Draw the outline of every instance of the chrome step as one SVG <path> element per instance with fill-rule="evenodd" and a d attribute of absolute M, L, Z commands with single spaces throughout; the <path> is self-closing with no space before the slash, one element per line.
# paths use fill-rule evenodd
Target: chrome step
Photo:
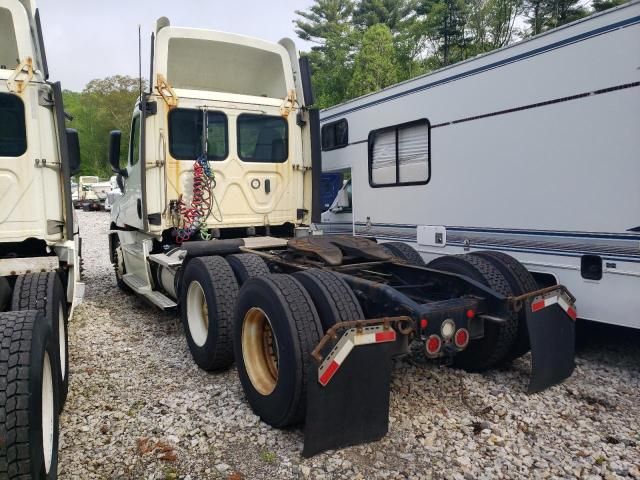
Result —
<path fill-rule="evenodd" d="M 143 294 L 143 296 L 156 306 L 164 310 L 175 308 L 177 305 L 173 300 L 158 291 L 152 291 L 147 293 Z"/>
<path fill-rule="evenodd" d="M 150 285 L 142 278 L 135 274 L 129 273 L 130 274 L 125 274 L 122 278 L 125 283 L 135 292 L 141 294 L 145 294 L 151 291 Z"/>
<path fill-rule="evenodd" d="M 171 268 L 178 267 L 182 265 L 182 260 L 174 256 L 169 256 L 163 253 L 158 254 L 152 254 L 148 256 L 149 260 L 160 265 L 164 267 Z"/>
<path fill-rule="evenodd" d="M 141 245 L 134 243 L 130 244 L 123 244 L 122 247 L 123 250 L 131 254 L 138 256 L 142 256 L 144 253 L 143 247 Z"/>

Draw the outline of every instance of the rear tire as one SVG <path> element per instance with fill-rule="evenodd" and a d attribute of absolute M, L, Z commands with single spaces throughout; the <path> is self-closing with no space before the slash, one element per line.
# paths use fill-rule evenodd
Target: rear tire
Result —
<path fill-rule="evenodd" d="M 402 242 L 388 242 L 380 244 L 380 245 L 386 252 L 412 265 L 419 266 L 425 266 L 425 262 L 418 252 L 414 248 L 407 244 Z"/>
<path fill-rule="evenodd" d="M 502 252 L 489 251 L 471 253 L 490 262 L 502 273 L 509 284 L 514 295 L 521 295 L 538 289 L 539 287 L 531 273 L 517 260 L 509 255 Z M 526 319 L 526 314 L 523 309 L 518 315 L 518 320 L 517 335 L 514 344 L 505 360 L 513 360 L 522 356 L 530 350 L 530 345 Z"/>
<path fill-rule="evenodd" d="M 454 356 L 452 365 L 470 371 L 482 371 L 492 367 L 504 361 L 513 346 L 517 333 L 517 317 L 506 318 L 506 323 L 501 324 L 485 321 L 483 338 L 470 341 L 466 349 Z M 489 261 L 474 255 L 455 255 L 439 257 L 429 263 L 428 268 L 464 275 L 489 287 L 502 295 L 509 296 L 514 294 L 503 274 Z"/>
<path fill-rule="evenodd" d="M 41 311 L 46 321 L 51 326 L 53 342 L 59 347 L 55 359 L 58 363 L 58 370 L 60 374 L 58 390 L 60 411 L 63 409 L 68 392 L 69 384 L 68 337 L 68 314 L 65 290 L 58 274 L 54 272 L 31 273 L 17 277 L 12 298 L 12 311 L 37 310 Z"/>
<path fill-rule="evenodd" d="M 238 293 L 238 286 L 231 268 L 224 258 L 217 256 L 194 258 L 187 264 L 182 281 L 181 296 L 181 315 L 189 348 L 196 364 L 207 372 L 226 369 L 233 363 L 232 324 L 235 304 Z"/>
<path fill-rule="evenodd" d="M 248 401 L 254 412 L 268 424 L 278 428 L 303 422 L 306 414 L 306 397 L 307 383 L 312 377 L 314 363 L 310 354 L 322 337 L 322 327 L 312 300 L 299 281 L 288 275 L 271 275 L 249 279 L 240 291 L 237 304 L 234 329 L 234 349 L 239 377 Z"/>
<path fill-rule="evenodd" d="M 233 254 L 226 257 L 226 259 L 231 267 L 240 287 L 250 278 L 262 276 L 270 274 L 270 271 L 265 261 L 259 255 L 248 253 L 243 254 Z"/>
<path fill-rule="evenodd" d="M 310 269 L 302 272 L 298 272 L 293 275 L 304 287 L 309 294 L 319 315 L 324 332 L 339 322 L 364 319 L 364 313 L 355 295 L 349 285 L 338 275 L 332 272 L 315 269 Z"/>
<path fill-rule="evenodd" d="M 0 478 L 13 480 L 24 479 L 57 479 L 59 424 L 58 426 L 59 398 L 57 379 L 60 375 L 55 362 L 57 348 L 53 340 L 51 329 L 40 311 L 0 312 Z"/>

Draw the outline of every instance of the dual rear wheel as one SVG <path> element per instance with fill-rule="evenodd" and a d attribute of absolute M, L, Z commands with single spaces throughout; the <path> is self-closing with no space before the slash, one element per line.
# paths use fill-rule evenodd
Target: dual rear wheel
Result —
<path fill-rule="evenodd" d="M 190 350 L 196 363 L 205 370 L 221 370 L 229 367 L 234 359 L 245 394 L 254 412 L 271 426 L 283 427 L 303 422 L 306 410 L 306 387 L 313 374 L 311 352 L 319 342 L 325 331 L 337 322 L 360 319 L 364 317 L 356 297 L 343 279 L 336 274 L 313 269 L 293 275 L 270 274 L 268 267 L 260 257 L 248 253 L 226 257 L 201 257 L 190 260 L 184 271 L 182 299 L 182 317 Z"/>
<path fill-rule="evenodd" d="M 37 310 L 0 313 L 0 401 L 0 479 L 56 479 L 57 475 L 59 426 L 58 421 L 60 408 L 58 347 L 50 324 L 46 321 L 42 312 Z"/>

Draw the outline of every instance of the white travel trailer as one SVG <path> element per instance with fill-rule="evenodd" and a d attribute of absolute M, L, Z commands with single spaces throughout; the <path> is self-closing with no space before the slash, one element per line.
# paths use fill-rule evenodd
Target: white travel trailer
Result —
<path fill-rule="evenodd" d="M 359 235 L 410 243 L 428 261 L 444 255 L 493 250 L 506 252 L 523 262 L 541 286 L 561 282 L 575 294 L 580 318 L 639 328 L 640 294 L 640 22 L 640 2 L 634 1 L 519 43 L 322 111 L 323 172 L 350 171 L 351 180 L 322 219 L 324 232 L 351 231 Z"/>

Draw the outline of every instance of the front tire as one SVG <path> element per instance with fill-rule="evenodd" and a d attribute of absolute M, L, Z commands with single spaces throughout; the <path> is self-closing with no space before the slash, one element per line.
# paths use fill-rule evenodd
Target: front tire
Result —
<path fill-rule="evenodd" d="M 58 422 L 59 398 L 57 379 L 60 375 L 55 361 L 57 348 L 53 340 L 51 329 L 40 312 L 32 310 L 26 311 L 0 313 L 0 413 L 0 478 L 13 480 L 24 479 L 57 479 L 59 426 Z"/>
<path fill-rule="evenodd" d="M 233 272 L 225 259 L 218 256 L 193 258 L 186 266 L 182 282 L 181 295 L 181 314 L 188 345 L 195 362 L 201 368 L 207 371 L 226 370 L 233 362 L 232 324 L 235 304 L 238 293 L 238 286 Z"/>
<path fill-rule="evenodd" d="M 237 304 L 234 329 L 234 349 L 239 377 L 249 403 L 256 414 L 269 425 L 280 428 L 303 422 L 306 414 L 306 400 L 307 382 L 312 381 L 313 363 L 311 353 L 322 336 L 322 327 L 312 300 L 298 280 L 291 276 L 279 274 L 253 278 L 247 281 L 240 291 Z"/>
<path fill-rule="evenodd" d="M 42 312 L 47 323 L 51 326 L 53 341 L 58 347 L 58 352 L 54 358 L 58 363 L 58 369 L 60 373 L 59 384 L 59 400 L 60 410 L 64 407 L 69 387 L 68 334 L 68 314 L 65 290 L 57 273 L 53 272 L 31 273 L 17 277 L 12 300 L 12 311 L 37 310 Z"/>

